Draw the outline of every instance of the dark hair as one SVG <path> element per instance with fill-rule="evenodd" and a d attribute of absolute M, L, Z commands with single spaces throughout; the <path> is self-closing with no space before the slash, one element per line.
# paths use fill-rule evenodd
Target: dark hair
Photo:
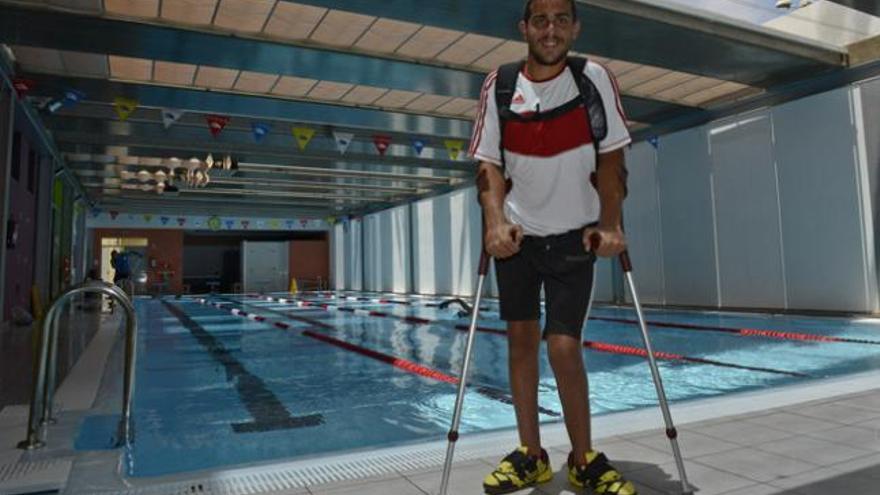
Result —
<path fill-rule="evenodd" d="M 523 15 L 522 20 L 528 22 L 532 14 L 531 9 L 532 4 L 535 0 L 526 0 L 523 11 Z M 568 0 L 571 8 L 572 18 L 573 21 L 577 21 L 577 10 L 575 0 Z"/>

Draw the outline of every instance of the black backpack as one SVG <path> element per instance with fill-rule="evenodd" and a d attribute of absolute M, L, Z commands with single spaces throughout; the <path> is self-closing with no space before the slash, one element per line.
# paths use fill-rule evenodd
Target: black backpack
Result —
<path fill-rule="evenodd" d="M 545 112 L 538 112 L 526 118 L 511 111 L 510 107 L 515 89 L 518 76 L 526 62 L 517 62 L 503 65 L 498 69 L 495 85 L 495 95 L 499 118 L 501 158 L 503 164 L 504 160 L 503 144 L 504 128 L 507 121 L 513 120 L 520 121 L 537 121 L 549 119 L 565 113 L 583 104 L 587 111 L 588 119 L 588 125 L 593 137 L 594 147 L 598 155 L 598 145 L 607 135 L 607 121 L 605 111 L 601 97 L 596 87 L 584 72 L 588 59 L 581 57 L 568 57 L 567 66 L 572 72 L 581 96 L 552 110 Z"/>

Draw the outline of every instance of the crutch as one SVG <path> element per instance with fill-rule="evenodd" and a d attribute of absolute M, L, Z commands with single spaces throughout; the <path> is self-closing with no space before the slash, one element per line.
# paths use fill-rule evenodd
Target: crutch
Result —
<path fill-rule="evenodd" d="M 471 359 L 473 346 L 484 283 L 488 270 L 490 257 L 483 249 L 480 259 L 478 273 L 479 274 L 475 297 L 462 367 L 459 377 L 458 389 L 451 428 L 448 433 L 448 443 L 441 481 L 440 495 L 446 495 L 447 491 L 455 444 L 459 436 L 458 430 L 460 422 L 468 372 Z"/>
<path fill-rule="evenodd" d="M 625 249 L 619 256 L 619 261 L 632 297 L 633 304 L 637 314 L 642 337 L 664 421 L 666 428 L 666 435 L 670 441 L 680 478 L 682 490 L 682 495 L 692 495 L 693 493 L 687 480 L 683 459 L 677 439 L 677 431 L 673 423 L 661 377 L 649 336 L 646 323 L 636 290 L 632 274 L 632 264 L 628 253 Z M 601 242 L 601 237 L 594 233 L 590 238 L 591 249 L 595 252 Z"/>

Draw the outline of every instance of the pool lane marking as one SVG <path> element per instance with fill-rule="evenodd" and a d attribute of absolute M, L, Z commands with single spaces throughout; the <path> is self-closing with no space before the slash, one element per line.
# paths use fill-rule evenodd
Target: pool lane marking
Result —
<path fill-rule="evenodd" d="M 855 344 L 880 345 L 880 341 L 876 340 L 829 336 L 799 332 L 758 329 L 740 328 L 684 323 L 653 321 L 646 321 L 651 326 L 673 329 L 688 330 L 710 331 L 746 337 L 763 337 L 772 339 L 811 342 L 849 343 Z M 588 318 L 592 320 L 635 325 L 639 324 L 638 320 L 623 318 L 592 316 Z M 380 304 L 394 303 L 400 305 L 404 301 L 394 301 L 366 298 L 354 298 L 344 297 L 348 300 L 368 301 Z M 247 297 L 254 297 L 281 302 L 295 303 L 300 301 L 289 299 L 278 298 L 262 295 L 247 295 Z"/>
<path fill-rule="evenodd" d="M 452 384 L 458 384 L 459 378 L 405 359 L 383 353 L 320 333 L 313 332 L 309 330 L 302 330 L 302 335 L 336 346 L 391 365 L 399 369 L 424 377 Z M 468 386 L 484 397 L 513 406 L 513 399 L 505 392 L 491 387 L 475 384 Z M 260 322 L 270 323 L 265 316 L 247 312 L 237 308 L 230 308 L 220 303 L 213 302 L 203 298 L 197 298 L 197 302 L 227 311 L 234 315 Z M 310 318 L 292 315 L 267 308 L 260 309 L 279 314 L 284 317 L 322 328 L 338 331 L 338 327 Z M 561 417 L 561 413 L 538 405 L 538 410 L 545 415 L 555 417 Z M 276 321 L 271 322 L 275 327 L 286 330 L 296 330 L 287 323 Z M 246 303 L 220 298 L 230 301 L 226 304 L 248 305 Z"/>
<path fill-rule="evenodd" d="M 225 368 L 227 380 L 233 383 L 241 401 L 255 421 L 244 423 L 232 423 L 231 427 L 237 433 L 250 433 L 316 426 L 324 423 L 322 414 L 313 414 L 302 416 L 293 416 L 259 376 L 252 374 L 218 340 L 179 308 L 163 300 L 163 304 L 170 313 L 177 318 L 180 322 L 207 351 L 217 361 Z"/>
<path fill-rule="evenodd" d="M 650 326 L 677 329 L 719 332 L 748 337 L 762 337 L 774 339 L 810 342 L 824 342 L 880 345 L 880 341 L 868 339 L 863 339 L 829 336 L 797 332 L 756 329 L 738 328 L 696 324 L 649 321 Z M 639 321 L 625 318 L 599 317 L 590 317 L 590 319 L 602 321 L 637 325 Z"/>
<path fill-rule="evenodd" d="M 383 312 L 358 308 L 347 308 L 334 305 L 304 301 L 296 301 L 268 296 L 257 296 L 260 298 L 275 302 L 307 308 L 316 308 L 331 312 L 335 311 L 346 312 L 361 316 L 384 317 L 396 319 L 415 324 L 431 324 L 448 325 L 448 322 L 408 316 L 401 316 Z M 695 357 L 655 350 L 654 354 L 657 359 L 672 361 L 679 361 L 744 370 L 778 374 L 802 378 L 810 378 L 809 374 L 793 371 L 744 365 L 711 359 Z M 583 346 L 588 349 L 600 352 L 624 355 L 647 357 L 647 351 L 641 348 L 604 342 L 583 340 Z M 507 333 L 503 330 L 487 327 L 478 326 L 477 330 L 486 333 L 507 336 Z M 454 325 L 455 330 L 468 331 L 469 327 L 465 325 Z M 290 318 L 303 318 L 291 315 Z M 263 308 L 269 311 L 274 311 L 268 308 Z"/>

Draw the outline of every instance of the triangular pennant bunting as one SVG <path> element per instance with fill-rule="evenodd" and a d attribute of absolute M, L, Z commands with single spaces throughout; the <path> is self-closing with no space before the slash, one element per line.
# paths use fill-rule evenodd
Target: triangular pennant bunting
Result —
<path fill-rule="evenodd" d="M 115 220 L 119 214 L 119 212 L 114 210 L 111 210 L 109 213 L 112 220 Z"/>
<path fill-rule="evenodd" d="M 135 111 L 138 106 L 138 101 L 134 99 L 125 97 L 114 97 L 114 108 L 120 120 L 124 121 Z"/>
<path fill-rule="evenodd" d="M 233 229 L 235 223 L 234 220 L 229 219 L 224 221 L 225 224 L 227 229 L 229 230 Z"/>
<path fill-rule="evenodd" d="M 170 217 L 165 216 L 161 216 L 163 217 L 160 217 L 160 222 L 161 220 L 162 225 L 167 225 L 170 220 Z"/>
<path fill-rule="evenodd" d="M 268 124 L 259 122 L 252 122 L 252 131 L 255 141 L 259 143 L 267 136 L 270 130 L 270 126 Z"/>
<path fill-rule="evenodd" d="M 375 135 L 373 138 L 374 144 L 376 148 L 380 155 L 384 156 L 386 152 L 390 145 L 392 139 L 390 136 L 382 135 Z"/>
<path fill-rule="evenodd" d="M 281 228 L 281 221 L 277 219 L 271 219 L 268 224 L 270 229 L 272 229 L 276 230 Z"/>
<path fill-rule="evenodd" d="M 166 130 L 181 119 L 180 118 L 186 113 L 182 110 L 172 109 L 162 109 L 162 115 L 163 125 Z"/>
<path fill-rule="evenodd" d="M 425 141 L 421 139 L 413 139 L 412 142 L 413 147 L 417 155 L 420 156 L 426 145 Z"/>
<path fill-rule="evenodd" d="M 652 136 L 647 139 L 650 145 L 654 147 L 654 149 L 659 149 L 659 137 L 657 136 Z"/>
<path fill-rule="evenodd" d="M 17 77 L 13 79 L 13 86 L 19 98 L 23 98 L 34 88 L 35 84 L 33 80 Z"/>
<path fill-rule="evenodd" d="M 187 218 L 183 217 L 178 217 L 177 220 L 178 225 L 182 227 L 183 226 L 184 226 L 187 221 Z"/>
<path fill-rule="evenodd" d="M 241 226 L 245 229 L 248 229 L 250 222 L 251 221 L 245 220 L 241 220 L 240 222 Z"/>
<path fill-rule="evenodd" d="M 74 89 L 70 89 L 64 92 L 64 96 L 65 106 L 71 106 L 81 101 L 85 98 L 85 93 Z"/>
<path fill-rule="evenodd" d="M 344 155 L 351 143 L 354 137 L 354 133 L 346 132 L 334 131 L 333 134 L 336 145 L 339 152 Z"/>
<path fill-rule="evenodd" d="M 305 150 L 315 133 L 315 130 L 310 128 L 304 127 L 293 127 L 292 132 L 296 140 L 298 146 L 301 151 Z"/>
<path fill-rule="evenodd" d="M 451 140 L 447 139 L 444 142 L 446 148 L 449 154 L 450 160 L 458 160 L 460 156 L 463 149 L 464 142 L 460 140 Z"/>
<path fill-rule="evenodd" d="M 209 115 L 205 117 L 211 133 L 215 138 L 221 133 L 230 120 L 230 117 L 226 116 L 216 115 Z"/>
<path fill-rule="evenodd" d="M 69 89 L 64 91 L 63 95 L 59 98 L 55 98 L 49 101 L 46 107 L 50 113 L 54 113 L 65 107 L 70 107 L 85 99 L 85 94 L 79 90 Z"/>
<path fill-rule="evenodd" d="M 143 218 L 146 223 L 150 223 L 153 217 L 153 215 L 151 214 L 145 214 L 144 213 Z"/>

